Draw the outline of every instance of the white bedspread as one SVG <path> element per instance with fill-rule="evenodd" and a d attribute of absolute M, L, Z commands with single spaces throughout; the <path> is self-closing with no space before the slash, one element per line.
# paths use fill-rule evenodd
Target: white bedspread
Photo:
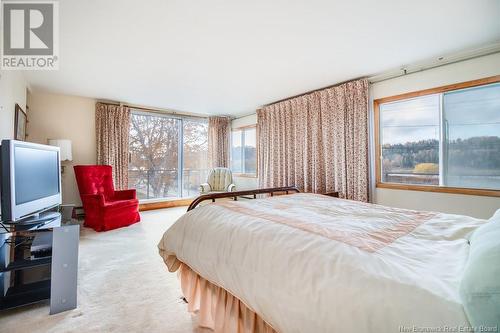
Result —
<path fill-rule="evenodd" d="M 403 210 L 310 194 L 295 194 L 264 199 L 228 201 L 198 207 L 181 217 L 164 235 L 159 245 L 160 253 L 172 272 L 176 270 L 180 261 L 188 265 L 201 276 L 235 295 L 281 333 L 295 332 L 401 332 L 404 328 L 468 325 L 458 294 L 459 283 L 469 250 L 467 238 L 474 229 L 486 221 L 463 216 Z"/>

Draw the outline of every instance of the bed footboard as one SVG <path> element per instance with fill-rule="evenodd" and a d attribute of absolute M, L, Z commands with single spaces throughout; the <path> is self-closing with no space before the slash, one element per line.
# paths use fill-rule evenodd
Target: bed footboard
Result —
<path fill-rule="evenodd" d="M 217 193 L 202 195 L 196 198 L 189 206 L 187 212 L 193 209 L 202 202 L 210 199 L 214 203 L 216 199 L 225 198 L 232 198 L 236 201 L 238 196 L 253 196 L 254 199 L 256 199 L 258 194 L 270 194 L 271 197 L 276 193 L 285 192 L 283 193 L 288 194 L 291 192 L 296 193 L 300 192 L 298 188 L 294 186 L 288 187 L 277 187 L 273 188 L 257 189 L 231 192 Z"/>

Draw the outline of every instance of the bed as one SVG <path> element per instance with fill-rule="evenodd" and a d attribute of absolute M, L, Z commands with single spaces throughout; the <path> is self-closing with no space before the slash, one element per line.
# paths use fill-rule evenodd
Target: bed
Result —
<path fill-rule="evenodd" d="M 251 200 L 229 200 L 212 203 L 190 210 L 165 232 L 159 244 L 159 251 L 170 272 L 179 271 L 182 289 L 190 311 L 198 311 L 199 325 L 221 332 L 405 332 L 421 327 L 453 327 L 469 325 L 459 294 L 459 286 L 469 252 L 468 238 L 474 230 L 487 221 L 464 216 L 399 209 L 314 194 L 298 193 Z"/>

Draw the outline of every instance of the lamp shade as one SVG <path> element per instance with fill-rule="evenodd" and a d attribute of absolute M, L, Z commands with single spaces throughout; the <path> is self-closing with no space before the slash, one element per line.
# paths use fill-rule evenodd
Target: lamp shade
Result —
<path fill-rule="evenodd" d="M 48 139 L 48 144 L 52 146 L 56 146 L 60 148 L 60 157 L 61 161 L 72 161 L 72 144 L 71 140 L 63 139 Z"/>

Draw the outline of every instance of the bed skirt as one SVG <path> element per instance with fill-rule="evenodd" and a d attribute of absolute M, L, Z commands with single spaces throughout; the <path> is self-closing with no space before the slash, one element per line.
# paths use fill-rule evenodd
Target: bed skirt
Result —
<path fill-rule="evenodd" d="M 258 315 L 237 298 L 222 288 L 213 284 L 200 276 L 185 264 L 181 263 L 179 269 L 179 275 L 181 283 L 181 289 L 188 303 L 188 311 L 198 313 L 198 325 L 202 327 L 210 328 L 216 333 L 278 333 Z"/>

